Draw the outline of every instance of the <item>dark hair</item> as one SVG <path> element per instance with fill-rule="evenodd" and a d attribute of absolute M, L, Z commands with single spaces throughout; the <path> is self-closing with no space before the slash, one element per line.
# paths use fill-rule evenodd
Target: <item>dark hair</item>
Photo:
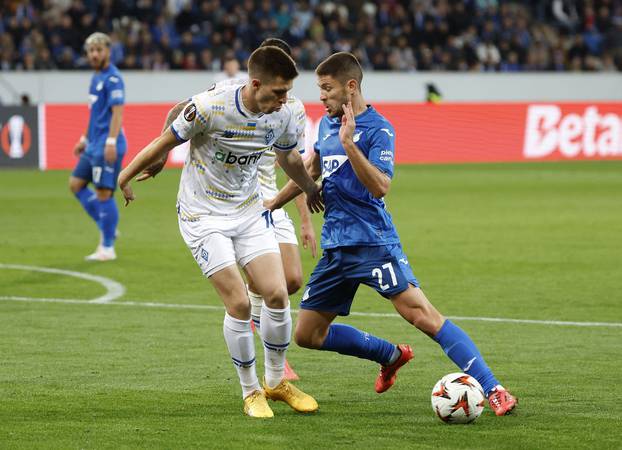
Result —
<path fill-rule="evenodd" d="M 284 51 L 287 55 L 291 57 L 292 53 L 291 48 L 284 40 L 277 38 L 266 38 L 260 45 L 260 47 L 271 46 L 277 47 Z"/>
<path fill-rule="evenodd" d="M 248 63 L 248 72 L 250 78 L 256 78 L 265 81 L 276 77 L 280 77 L 285 80 L 292 80 L 298 76 L 298 72 L 295 64 L 291 57 L 287 55 L 284 51 L 277 47 L 273 46 L 264 46 L 256 49 L 249 58 Z"/>
<path fill-rule="evenodd" d="M 330 76 L 336 79 L 343 84 L 345 84 L 352 79 L 356 80 L 358 84 L 359 90 L 362 82 L 363 72 L 359 62 L 353 54 L 346 52 L 338 52 L 326 58 L 323 62 L 319 64 L 315 71 L 318 76 Z"/>

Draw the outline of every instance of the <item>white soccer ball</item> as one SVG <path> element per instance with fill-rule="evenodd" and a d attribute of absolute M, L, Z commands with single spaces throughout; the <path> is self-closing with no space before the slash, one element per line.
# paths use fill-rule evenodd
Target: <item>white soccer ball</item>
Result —
<path fill-rule="evenodd" d="M 479 382 L 472 377 L 464 373 L 451 373 L 443 377 L 437 382 L 432 391 L 431 400 L 432 408 L 436 414 L 443 422 L 453 424 L 465 424 L 470 423 L 477 419 L 482 413 L 486 401 L 484 392 Z"/>

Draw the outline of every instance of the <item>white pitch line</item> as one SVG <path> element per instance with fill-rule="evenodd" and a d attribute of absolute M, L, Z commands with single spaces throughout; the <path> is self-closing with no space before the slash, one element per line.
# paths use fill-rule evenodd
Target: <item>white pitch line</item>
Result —
<path fill-rule="evenodd" d="M 542 320 L 520 319 L 481 317 L 449 316 L 448 318 L 453 320 L 507 323 L 579 327 L 599 327 L 622 328 L 622 323 L 610 322 L 587 322 Z M 109 306 L 122 306 L 154 308 L 173 309 L 210 310 L 223 311 L 224 307 L 215 305 L 185 304 L 179 304 L 133 301 L 119 301 L 119 302 L 104 303 Z M 93 301 L 74 299 L 38 298 L 11 296 L 0 296 L 0 301 L 12 301 L 46 303 L 83 304 L 95 304 Z M 351 316 L 372 317 L 399 318 L 399 314 L 389 313 L 351 312 Z M 299 313 L 298 309 L 292 309 L 292 313 Z"/>
<path fill-rule="evenodd" d="M 121 284 L 111 279 L 96 275 L 93 275 L 80 272 L 50 268 L 34 266 L 10 264 L 0 264 L 0 269 L 10 269 L 48 273 L 70 276 L 95 282 L 100 284 L 106 289 L 106 293 L 99 297 L 89 300 L 90 303 L 109 303 L 125 294 L 125 287 Z"/>

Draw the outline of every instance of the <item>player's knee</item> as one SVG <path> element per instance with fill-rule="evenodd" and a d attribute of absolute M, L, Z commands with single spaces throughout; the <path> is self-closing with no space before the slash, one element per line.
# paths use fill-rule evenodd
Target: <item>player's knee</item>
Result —
<path fill-rule="evenodd" d="M 96 192 L 97 199 L 100 201 L 105 201 L 111 198 L 112 196 L 112 190 L 108 189 L 97 189 Z"/>
<path fill-rule="evenodd" d="M 306 327 L 302 327 L 297 324 L 294 335 L 294 339 L 297 345 L 304 348 L 315 349 L 319 349 L 321 348 L 326 337 L 326 333 L 321 330 L 313 330 L 309 331 Z"/>
<path fill-rule="evenodd" d="M 83 182 L 72 177 L 69 180 L 68 186 L 71 193 L 76 194 L 81 190 L 84 186 Z"/>
<path fill-rule="evenodd" d="M 419 330 L 430 336 L 435 336 L 442 325 L 444 319 L 442 315 L 433 307 L 429 308 L 424 306 L 425 307 L 412 308 L 409 315 L 406 319 Z"/>
<path fill-rule="evenodd" d="M 287 291 L 285 286 L 278 285 L 271 288 L 264 292 L 262 292 L 262 296 L 266 305 L 270 308 L 278 309 L 285 308 L 288 303 L 288 296 Z"/>
<path fill-rule="evenodd" d="M 250 310 L 251 310 L 249 301 L 245 298 L 240 298 L 239 300 L 231 301 L 227 302 L 226 308 L 227 314 L 237 319 L 242 320 L 246 320 L 250 319 Z"/>
<path fill-rule="evenodd" d="M 287 291 L 289 295 L 293 295 L 294 294 L 301 288 L 303 283 L 302 276 L 301 274 L 296 274 L 296 275 L 288 277 L 287 282 Z"/>

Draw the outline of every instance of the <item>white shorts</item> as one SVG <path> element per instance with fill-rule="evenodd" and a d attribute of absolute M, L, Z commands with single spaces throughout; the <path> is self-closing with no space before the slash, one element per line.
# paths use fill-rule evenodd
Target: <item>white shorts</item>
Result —
<path fill-rule="evenodd" d="M 256 257 L 269 253 L 280 253 L 272 225 L 267 218 L 267 211 L 262 208 L 254 208 L 242 216 L 233 218 L 220 216 L 202 216 L 194 221 L 183 221 L 179 215 L 179 226 L 182 237 L 205 276 L 209 277 L 220 270 L 236 263 L 243 267 Z"/>
<path fill-rule="evenodd" d="M 298 245 L 297 237 L 294 225 L 287 213 L 284 209 L 277 209 L 272 212 L 272 217 L 274 225 L 274 233 L 277 241 L 280 245 L 281 243 Z"/>

